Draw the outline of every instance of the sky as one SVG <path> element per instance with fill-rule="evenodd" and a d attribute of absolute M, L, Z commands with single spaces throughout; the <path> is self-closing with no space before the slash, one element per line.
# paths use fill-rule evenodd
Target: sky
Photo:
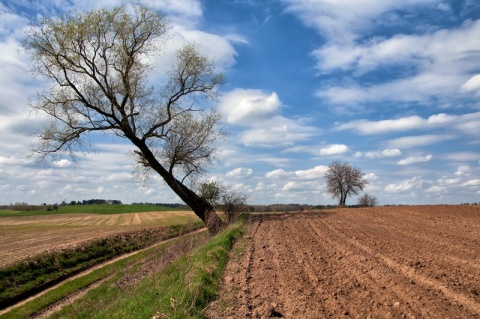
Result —
<path fill-rule="evenodd" d="M 219 147 L 215 164 L 203 178 L 215 181 L 247 196 L 250 204 L 296 203 L 317 205 L 337 203 L 326 191 L 325 171 L 332 161 L 347 162 L 362 171 L 369 183 L 363 192 L 377 197 L 380 204 L 450 204 L 480 202 L 480 2 L 475 0 L 156 0 L 147 3 L 168 16 L 171 24 L 171 34 L 162 54 L 168 56 L 183 44 L 194 41 L 202 54 L 214 59 L 218 70 L 224 73 L 227 82 L 221 87 L 221 99 L 213 105 L 221 113 L 223 126 L 230 136 Z M 147 181 L 133 177 L 132 146 L 111 138 L 93 139 L 97 152 L 80 155 L 77 166 L 66 157 L 39 164 L 31 155 L 34 133 L 41 126 L 42 117 L 31 112 L 29 105 L 46 81 L 32 76 L 32 63 L 21 45 L 27 25 L 38 18 L 60 16 L 71 10 L 83 11 L 129 3 L 122 0 L 0 0 L 0 204 L 23 202 L 34 204 L 67 202 L 95 198 L 120 200 L 125 203 L 139 202 L 172 203 L 181 202 L 160 178 L 153 176 Z M 347 198 L 347 204 L 356 204 L 356 195 Z"/>

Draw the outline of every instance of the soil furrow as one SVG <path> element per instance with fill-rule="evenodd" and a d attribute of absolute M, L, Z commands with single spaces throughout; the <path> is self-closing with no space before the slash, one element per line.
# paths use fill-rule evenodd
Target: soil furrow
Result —
<path fill-rule="evenodd" d="M 406 206 L 402 207 L 378 207 L 370 209 L 338 209 L 327 211 L 305 212 L 285 214 L 255 215 L 250 218 L 251 227 L 259 225 L 244 244 L 248 252 L 248 263 L 238 259 L 228 265 L 227 276 L 229 284 L 222 288 L 218 299 L 206 313 L 209 318 L 373 318 L 480 318 L 480 206 Z M 245 299 L 249 301 L 244 304 L 232 302 Z M 247 274 L 248 279 L 242 281 L 242 274 Z M 248 272 L 241 270 L 248 264 Z M 228 311 L 221 307 L 222 300 Z"/>

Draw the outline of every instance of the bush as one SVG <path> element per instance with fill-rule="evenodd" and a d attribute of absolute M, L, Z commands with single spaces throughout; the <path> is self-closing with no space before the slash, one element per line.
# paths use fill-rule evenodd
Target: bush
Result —
<path fill-rule="evenodd" d="M 376 196 L 367 194 L 363 194 L 362 196 L 358 198 L 358 205 L 362 207 L 373 207 L 378 205 L 378 200 Z"/>

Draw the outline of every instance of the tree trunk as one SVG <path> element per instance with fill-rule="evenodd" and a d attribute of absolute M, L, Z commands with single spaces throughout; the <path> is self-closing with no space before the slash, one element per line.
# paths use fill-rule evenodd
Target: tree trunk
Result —
<path fill-rule="evenodd" d="M 199 196 L 178 180 L 160 164 L 148 147 L 143 143 L 137 140 L 134 144 L 139 148 L 142 153 L 144 158 L 148 163 L 152 169 L 156 171 L 165 181 L 170 188 L 185 202 L 204 223 L 207 227 L 211 235 L 213 235 L 217 233 L 225 227 L 226 225 L 219 217 L 210 203 L 206 200 Z"/>

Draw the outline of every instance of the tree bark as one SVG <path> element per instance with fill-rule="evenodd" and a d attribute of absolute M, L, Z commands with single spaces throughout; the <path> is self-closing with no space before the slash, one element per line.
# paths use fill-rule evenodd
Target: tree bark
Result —
<path fill-rule="evenodd" d="M 210 203 L 206 200 L 198 195 L 178 180 L 160 164 L 146 144 L 137 138 L 131 138 L 132 142 L 139 148 L 144 158 L 153 170 L 157 172 L 165 181 L 172 190 L 185 202 L 204 223 L 207 227 L 212 236 L 222 230 L 226 225 L 219 217 Z"/>

